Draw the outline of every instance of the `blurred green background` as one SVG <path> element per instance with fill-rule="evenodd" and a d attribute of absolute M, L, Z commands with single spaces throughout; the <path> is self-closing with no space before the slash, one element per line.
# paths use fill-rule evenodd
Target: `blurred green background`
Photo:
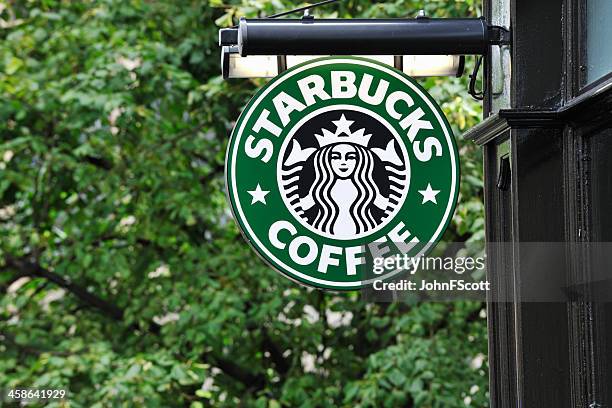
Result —
<path fill-rule="evenodd" d="M 73 407 L 200 407 L 204 406 L 307 407 L 455 407 L 488 405 L 486 315 L 481 302 L 368 304 L 357 293 L 335 294 L 301 288 L 269 269 L 246 245 L 230 216 L 224 193 L 224 156 L 229 133 L 242 108 L 264 80 L 221 80 L 217 29 L 235 24 L 239 16 L 264 16 L 303 5 L 283 0 L 257 1 L 29 1 L 0 1 L 0 389 L 27 387 L 68 389 L 68 399 L 46 405 Z M 481 105 L 467 96 L 467 72 L 463 78 L 431 78 L 421 81 L 445 110 L 460 145 L 462 179 L 460 201 L 445 240 L 483 243 L 482 160 L 478 147 L 458 137 L 481 119 Z M 400 0 L 376 3 L 362 0 L 347 0 L 312 11 L 318 17 L 413 17 L 421 8 L 434 17 L 461 17 L 482 15 L 476 0 Z M 474 65 L 470 56 L 466 71 Z"/>

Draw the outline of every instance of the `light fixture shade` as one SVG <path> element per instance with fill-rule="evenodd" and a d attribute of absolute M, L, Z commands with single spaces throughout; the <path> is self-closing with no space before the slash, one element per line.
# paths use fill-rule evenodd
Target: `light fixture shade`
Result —
<path fill-rule="evenodd" d="M 280 72 L 278 66 L 278 57 L 266 55 L 241 57 L 236 47 L 223 46 L 222 49 L 221 63 L 223 76 L 224 79 L 233 78 L 271 78 L 277 76 Z"/>
<path fill-rule="evenodd" d="M 303 63 L 323 56 L 318 55 L 258 55 L 241 57 L 237 46 L 223 46 L 222 51 L 222 70 L 224 78 L 273 78 L 284 71 Z M 464 63 L 464 57 L 456 55 L 406 55 L 402 56 L 384 55 L 357 55 L 362 57 L 372 59 L 398 69 L 413 77 L 444 76 L 462 76 Z"/>
<path fill-rule="evenodd" d="M 412 77 L 447 76 L 455 76 L 459 77 L 463 74 L 464 66 L 464 57 L 457 55 L 404 55 L 403 58 L 402 68 L 403 72 Z"/>

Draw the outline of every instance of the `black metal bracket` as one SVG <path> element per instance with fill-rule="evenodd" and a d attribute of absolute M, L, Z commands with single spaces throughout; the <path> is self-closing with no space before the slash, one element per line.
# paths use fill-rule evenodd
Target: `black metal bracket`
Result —
<path fill-rule="evenodd" d="M 486 92 L 486 84 L 487 83 L 483 82 L 483 89 L 480 91 L 476 91 L 476 86 L 477 76 L 481 65 L 485 55 L 482 55 L 477 58 L 472 74 L 469 75 L 470 80 L 468 89 L 468 93 L 476 100 L 483 100 Z"/>
<path fill-rule="evenodd" d="M 496 186 L 499 189 L 503 191 L 507 191 L 510 185 L 511 177 L 511 170 L 510 159 L 507 155 L 503 157 L 501 157 L 499 165 L 498 176 Z"/>
<path fill-rule="evenodd" d="M 477 58 L 472 74 L 469 75 L 470 79 L 468 90 L 468 92 L 475 100 L 484 100 L 484 97 L 487 91 L 486 86 L 486 82 L 483 81 L 483 89 L 477 92 L 476 87 L 477 76 L 484 59 L 489 54 L 483 54 Z M 509 30 L 500 26 L 488 26 L 489 38 L 489 45 L 496 46 L 511 45 L 511 34 Z"/>
<path fill-rule="evenodd" d="M 488 26 L 488 31 L 489 45 L 511 45 L 511 32 L 504 27 L 498 26 L 491 25 L 493 26 Z"/>

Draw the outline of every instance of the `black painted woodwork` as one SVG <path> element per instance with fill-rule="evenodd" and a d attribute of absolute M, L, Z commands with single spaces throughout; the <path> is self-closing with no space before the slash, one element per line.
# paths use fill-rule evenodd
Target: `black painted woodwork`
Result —
<path fill-rule="evenodd" d="M 492 114 L 490 94 L 485 99 L 486 119 L 465 136 L 483 146 L 485 161 L 485 196 L 488 267 L 488 278 L 493 284 L 488 304 L 491 407 L 580 407 L 595 408 L 612 407 L 612 304 L 589 299 L 564 302 L 521 302 L 535 285 L 571 286 L 591 276 L 612 275 L 586 253 L 576 249 L 578 244 L 612 242 L 612 79 L 610 75 L 588 86 L 584 86 L 584 67 L 586 52 L 584 45 L 584 0 L 511 0 L 512 53 L 511 107 Z M 528 242 L 559 242 L 568 248 L 556 262 L 538 262 L 538 255 Z M 500 171 L 507 172 L 508 162 L 510 169 L 509 189 L 499 188 Z M 491 66 L 485 69 L 487 89 L 491 89 Z M 485 0 L 485 12 L 490 13 L 492 0 Z M 513 299 L 513 302 L 497 302 L 496 299 Z M 513 243 L 504 247 L 500 242 Z"/>

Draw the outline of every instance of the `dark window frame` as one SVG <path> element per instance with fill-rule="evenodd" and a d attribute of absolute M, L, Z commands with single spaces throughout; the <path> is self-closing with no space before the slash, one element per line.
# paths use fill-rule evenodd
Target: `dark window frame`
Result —
<path fill-rule="evenodd" d="M 564 34 L 567 42 L 568 52 L 568 58 L 565 70 L 567 75 L 570 94 L 567 99 L 579 96 L 589 91 L 600 87 L 612 78 L 612 66 L 609 73 L 591 82 L 588 82 L 588 69 L 587 30 L 587 2 L 590 0 L 565 0 L 567 26 Z"/>

